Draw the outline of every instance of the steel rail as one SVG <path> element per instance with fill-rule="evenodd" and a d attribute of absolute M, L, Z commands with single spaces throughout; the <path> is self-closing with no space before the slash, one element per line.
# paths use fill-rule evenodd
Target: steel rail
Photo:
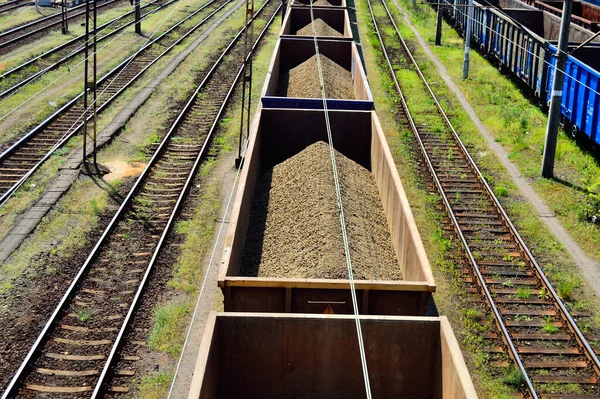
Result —
<path fill-rule="evenodd" d="M 407 104 L 397 79 L 382 38 L 371 5 L 371 1 L 367 0 L 371 14 L 372 20 L 389 68 L 393 80 L 401 100 L 401 104 L 409 122 L 412 130 L 418 142 L 423 154 L 429 170 L 438 191 L 449 214 L 455 229 L 464 248 L 470 263 L 472 264 L 484 293 L 485 298 L 493 312 L 495 320 L 502 334 L 504 342 L 508 346 L 510 355 L 517 364 L 518 368 L 524 377 L 528 389 L 534 399 L 539 399 L 532 382 L 522 362 L 514 344 L 497 308 L 484 280 L 476 261 L 471 252 L 446 195 L 444 191 L 418 132 L 418 129 Z"/>
<path fill-rule="evenodd" d="M 533 267 L 540 282 L 544 285 L 554 301 L 554 305 L 560 309 L 559 313 L 575 336 L 576 340 L 583 349 L 586 356 L 593 362 L 595 370 L 598 374 L 598 359 L 550 283 L 502 207 L 455 130 L 413 57 L 400 33 L 398 28 L 384 0 L 381 0 L 406 55 L 410 60 L 426 88 L 433 99 L 437 108 L 445 123 L 449 128 L 461 151 L 467 160 L 468 164 L 484 187 L 487 195 L 493 201 L 494 205 L 508 228 L 510 233 L 515 239 Z M 533 398 L 539 397 L 517 351 L 500 313 L 489 290 L 476 260 L 464 235 L 454 212 L 433 166 L 402 92 L 379 30 L 370 0 L 367 0 L 371 14 L 372 20 L 383 50 L 391 75 L 401 99 L 402 106 L 410 123 L 411 128 L 419 144 L 433 180 L 451 219 L 454 229 L 458 236 L 469 260 L 473 267 L 481 290 L 494 316 L 497 326 L 501 332 L 502 338 L 518 368 L 523 375 L 527 388 Z"/>
<path fill-rule="evenodd" d="M 57 13 L 50 16 L 39 19 L 25 25 L 0 33 L 0 49 L 0 53 L 7 47 L 16 44 L 16 43 L 29 37 L 43 32 L 63 23 L 60 19 L 60 14 Z M 4 38 L 17 32 L 47 21 L 53 18 L 57 18 L 58 20 L 42 26 L 36 29 L 5 41 L 1 41 Z M 104 2 L 97 5 L 98 10 L 121 1 L 123 0 L 104 0 Z M 66 17 L 69 20 L 85 15 L 85 10 Z M 78 6 L 70 11 L 81 7 L 85 7 L 85 3 L 84 5 Z M 94 6 L 96 6 L 96 1 L 94 1 Z"/>
<path fill-rule="evenodd" d="M 66 56 L 30 76 L 25 78 L 4 91 L 0 93 L 0 100 L 37 78 L 43 74 L 58 67 L 84 51 L 85 47 L 83 45 Z M 44 58 L 49 57 L 58 52 L 68 47 L 76 44 L 84 39 L 84 34 L 77 37 L 27 61 L 0 75 L 0 81 L 8 78 L 12 75 L 19 72 Z M 164 0 L 152 0 L 152 2 L 141 6 L 142 10 L 148 7 L 158 6 L 157 8 L 147 12 L 141 16 L 142 20 L 152 14 L 180 0 L 170 0 L 165 3 L 159 3 Z M 132 20 L 97 39 L 97 42 L 100 43 L 130 26 L 136 23 Z M 131 10 L 112 20 L 105 23 L 98 27 L 98 32 L 110 27 L 113 23 L 126 18 L 134 14 L 136 10 Z"/>
<path fill-rule="evenodd" d="M 4 13 L 9 12 L 18 8 L 29 5 L 34 5 L 35 3 L 29 0 L 13 0 L 0 4 L 0 14 Z"/>
<path fill-rule="evenodd" d="M 183 204 L 195 176 L 211 140 L 212 136 L 218 125 L 224 111 L 243 72 L 243 62 L 235 78 L 233 83 L 230 87 L 225 99 L 217 113 L 201 149 L 188 176 L 183 189 L 180 194 L 172 211 L 147 268 L 139 288 L 136 293 L 132 304 L 124 320 L 124 323 L 120 331 L 108 357 L 108 360 L 101 374 L 101 380 L 106 378 L 119 350 L 123 343 L 125 335 L 141 298 L 150 274 L 156 262 L 173 224 Z M 184 115 L 191 107 L 194 102 L 196 96 L 204 86 L 222 59 L 222 55 L 215 65 L 195 92 L 186 106 L 173 126 L 168 134 L 173 134 Z M 281 3 L 258 36 L 252 47 L 253 51 L 256 47 L 272 23 L 281 7 Z M 96 388 L 92 397 L 94 399 L 102 392 L 103 385 L 97 384 Z M 256 18 L 271 0 L 266 0 L 262 7 L 256 12 L 250 23 Z M 234 40 L 237 41 L 248 26 L 247 24 Z M 229 46 L 223 54 L 224 55 L 228 52 L 232 46 Z M 165 142 L 163 140 L 161 147 Z"/>
<path fill-rule="evenodd" d="M 134 82 L 154 64 L 195 31 L 203 25 L 219 11 L 233 0 L 226 0 L 224 4 L 206 17 L 168 47 L 158 56 L 135 76 L 131 78 L 130 82 L 113 95 L 105 102 L 98 107 L 98 112 L 102 112 L 109 105 L 125 90 L 131 86 Z M 0 206 L 1 208 L 14 192 L 44 163 L 52 156 L 55 151 L 61 147 L 79 131 L 83 125 L 83 120 L 71 128 L 71 132 L 63 137 L 51 150 L 47 152 L 39 162 L 35 165 L 20 179 L 10 188 L 0 196 Z M 12 145 L 0 154 L 0 162 L 4 161 L 15 151 L 41 131 L 75 104 L 83 96 L 82 92 L 49 117 Z M 172 32 L 188 20 L 196 15 L 207 7 L 220 0 L 212 0 L 200 9 L 191 14 L 152 41 L 147 44 L 108 73 L 97 82 L 99 86 L 116 74 L 129 63 L 129 61 Z M 91 116 L 86 119 L 90 120 Z"/>
<path fill-rule="evenodd" d="M 136 195 L 165 150 L 170 140 L 194 103 L 198 94 L 208 81 L 226 55 L 233 47 L 247 28 L 246 24 L 239 32 L 217 60 L 188 101 L 161 142 L 148 164 L 136 181 L 121 205 L 68 288 L 61 300 L 11 381 L 1 399 L 7 399 L 18 392 L 20 380 L 24 378 L 24 374 L 36 354 L 48 338 L 48 334 L 53 327 L 64 306 L 69 303 L 72 294 L 81 283 L 84 276 L 112 231 L 128 209 Z M 228 101 L 241 74 L 241 67 L 213 123 L 183 188 L 155 250 L 121 328 L 91 397 L 96 399 L 102 392 L 104 382 L 133 315 L 153 267 L 171 226 L 180 209 L 207 148 L 210 140 Z M 277 15 L 280 5 L 274 13 L 257 40 L 259 41 Z M 267 0 L 261 8 L 255 13 L 254 20 L 271 0 Z"/>
<path fill-rule="evenodd" d="M 586 356 L 592 363 L 597 374 L 600 375 L 600 361 L 586 339 L 550 282 L 507 214 L 462 141 L 453 126 L 423 74 L 400 33 L 398 28 L 384 0 L 380 0 L 383 4 L 394 27 L 401 44 L 435 103 L 436 107 L 458 144 L 461 151 L 468 161 L 470 166 L 474 171 L 483 185 L 488 196 L 493 202 L 496 209 L 501 215 L 502 219 L 507 225 L 511 234 L 516 240 L 525 256 L 531 263 L 537 276 L 553 299 L 554 303 L 559 309 L 561 317 L 566 321 L 568 327 L 574 335 L 579 344 L 583 347 Z"/>
<path fill-rule="evenodd" d="M 53 14 L 51 15 L 45 16 L 23 24 L 10 28 L 6 30 L 0 31 L 0 39 L 5 36 L 23 29 L 25 29 L 40 23 L 45 22 L 60 15 L 58 14 Z M 71 11 L 85 8 L 85 3 L 71 8 L 69 11 Z"/>

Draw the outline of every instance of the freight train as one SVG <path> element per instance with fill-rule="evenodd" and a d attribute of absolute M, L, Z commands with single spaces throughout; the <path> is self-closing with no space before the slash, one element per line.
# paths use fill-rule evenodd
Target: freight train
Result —
<path fill-rule="evenodd" d="M 482 3 L 474 2 L 472 44 L 475 44 L 484 55 L 494 60 L 500 68 L 508 73 L 537 100 L 545 110 L 549 104 L 557 53 L 556 33 L 550 33 L 548 28 L 550 15 L 543 11 L 514 5 L 501 8 L 497 0 Z M 561 118 L 565 130 L 575 138 L 581 134 L 590 139 L 594 146 L 600 145 L 600 71 L 600 48 L 593 40 L 590 44 L 575 51 L 567 57 L 561 109 Z M 441 8 L 445 18 L 460 32 L 465 30 L 468 15 L 466 11 L 468 0 L 440 0 L 449 5 Z M 570 37 L 570 41 L 582 41 L 585 36 L 583 29 L 577 28 Z M 574 50 L 576 45 L 570 46 L 570 51 Z"/>
<path fill-rule="evenodd" d="M 385 136 L 373 106 L 373 99 L 353 38 L 344 0 L 316 0 L 295 0 L 289 8 L 275 48 L 243 160 L 218 273 L 218 284 L 223 293 L 223 312 L 212 313 L 207 321 L 188 399 L 288 397 L 325 397 L 364 398 L 366 389 L 376 397 L 478 399 L 457 342 L 446 317 L 427 317 L 427 304 L 436 288 L 430 265 Z M 339 183 L 348 228 L 355 297 L 351 293 L 334 186 L 332 151 L 339 173 Z M 362 365 L 354 309 L 359 311 L 370 385 L 363 382 L 367 369 Z"/>

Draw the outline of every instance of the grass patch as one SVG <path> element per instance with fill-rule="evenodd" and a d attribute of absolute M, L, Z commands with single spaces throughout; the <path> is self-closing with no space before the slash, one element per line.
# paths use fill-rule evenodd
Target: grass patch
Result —
<path fill-rule="evenodd" d="M 108 205 L 108 199 L 105 193 L 88 179 L 75 182 L 71 189 L 45 217 L 34 232 L 0 268 L 0 293 L 9 292 L 14 286 L 16 281 L 35 278 L 38 274 L 45 272 L 36 267 L 37 260 L 49 255 L 61 257 L 66 260 L 72 257 L 81 248 L 86 244 L 85 234 L 97 227 L 100 214 L 105 211 Z"/>
<path fill-rule="evenodd" d="M 140 392 L 140 397 L 143 399 L 163 399 L 167 397 L 171 382 L 173 377 L 171 373 L 159 372 L 148 376 L 142 377 L 139 388 Z"/>
<path fill-rule="evenodd" d="M 190 310 L 190 303 L 186 302 L 176 301 L 163 304 L 154 310 L 153 320 L 153 327 L 148 341 L 150 349 L 167 353 L 176 358 L 181 352 L 181 342 L 184 338 L 185 328 L 188 323 L 188 314 Z"/>

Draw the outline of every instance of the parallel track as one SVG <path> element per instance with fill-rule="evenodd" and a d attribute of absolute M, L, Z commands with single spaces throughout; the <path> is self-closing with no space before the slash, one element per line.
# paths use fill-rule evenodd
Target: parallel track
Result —
<path fill-rule="evenodd" d="M 35 3 L 30 0 L 13 0 L 1 3 L 0 4 L 0 14 L 6 13 L 14 10 L 21 7 L 29 5 L 34 5 Z"/>
<path fill-rule="evenodd" d="M 536 398 L 600 398 L 599 382 L 600 364 L 594 350 L 580 331 L 574 317 L 585 318 L 585 314 L 568 311 L 495 196 L 450 122 L 406 45 L 384 0 L 375 0 L 379 15 L 368 1 L 374 27 L 401 103 L 400 116 L 414 134 L 428 171 L 447 211 L 450 222 L 447 228 L 455 233 L 464 250 L 467 266 L 462 271 L 464 280 L 478 299 L 487 314 L 491 315 L 493 322 L 483 325 L 490 329 L 483 334 L 492 365 L 499 367 L 514 366 L 521 374 L 525 396 Z M 421 95 L 431 100 L 429 113 L 421 110 L 411 113 L 402 89 L 403 82 L 396 78 L 408 69 L 418 75 L 422 84 Z M 379 29 L 378 22 L 381 18 L 387 29 Z"/>
<path fill-rule="evenodd" d="M 82 102 L 83 92 L 42 123 L 22 137 L 0 154 L 0 206 L 4 204 L 7 198 L 61 146 L 82 129 L 83 125 L 84 111 Z M 128 58 L 98 81 L 98 94 L 105 91 L 104 95 L 98 97 L 98 113 L 102 112 L 121 94 L 136 81 L 155 63 L 174 48 L 178 44 L 195 32 L 227 4 L 232 0 L 212 0 L 203 7 L 187 16 L 165 32 L 150 42 L 135 54 Z M 184 23 L 208 8 L 217 8 L 194 27 L 183 28 Z"/>
<path fill-rule="evenodd" d="M 56 13 L 13 28 L 0 32 L 0 55 L 6 54 L 10 51 L 39 38 L 50 30 L 62 26 L 61 13 Z M 71 21 L 85 16 L 85 4 L 71 8 L 67 12 L 67 19 Z M 98 0 L 98 10 L 114 7 L 124 1 L 122 0 Z"/>
<path fill-rule="evenodd" d="M 114 371 L 112 367 L 119 357 L 119 349 L 158 255 L 196 174 L 203 160 L 211 155 L 211 139 L 235 86 L 241 75 L 244 50 L 245 26 L 235 37 L 206 75 L 176 120 L 82 267 L 5 392 L 2 398 L 36 396 L 45 391 L 45 397 L 75 393 L 80 397 L 100 397 L 108 391 L 122 392 L 124 387 L 110 387 L 110 375 L 131 375 L 134 368 Z M 255 14 L 255 18 L 267 20 L 266 26 L 256 39 L 255 47 L 277 14 L 281 4 L 273 1 L 267 3 Z"/>
<path fill-rule="evenodd" d="M 0 99 L 5 97 L 18 90 L 23 86 L 47 72 L 57 68 L 84 52 L 85 47 L 84 34 L 30 59 L 0 75 Z M 98 37 L 97 42 L 99 45 L 106 40 L 114 36 L 135 23 L 133 9 L 116 18 L 103 24 L 98 27 Z M 141 18 L 143 19 L 153 13 L 180 0 L 170 0 L 163 2 L 165 0 L 152 0 L 151 2 L 141 6 L 142 13 Z"/>

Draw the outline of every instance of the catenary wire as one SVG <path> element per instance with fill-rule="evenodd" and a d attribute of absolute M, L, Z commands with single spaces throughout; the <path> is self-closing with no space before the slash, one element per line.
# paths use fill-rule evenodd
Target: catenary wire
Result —
<path fill-rule="evenodd" d="M 313 5 L 311 0 L 310 6 L 311 26 L 312 26 L 319 81 L 321 91 L 325 121 L 329 145 L 329 149 L 333 173 L 334 182 L 336 193 L 339 216 L 344 247 L 346 261 L 354 314 L 360 355 L 366 395 L 367 399 L 372 398 L 362 331 L 354 282 L 350 252 L 346 224 L 344 215 L 342 199 L 334 147 L 327 104 L 327 99 L 324 81 L 316 30 L 313 9 Z"/>

